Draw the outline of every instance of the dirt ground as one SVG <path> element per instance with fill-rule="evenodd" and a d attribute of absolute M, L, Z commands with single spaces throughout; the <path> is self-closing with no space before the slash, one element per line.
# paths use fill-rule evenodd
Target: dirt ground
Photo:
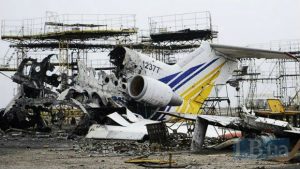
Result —
<path fill-rule="evenodd" d="M 65 169 L 89 168 L 94 169 L 109 168 L 113 169 L 118 168 L 145 168 L 145 167 L 130 163 L 125 163 L 126 160 L 143 156 L 148 156 L 148 159 L 168 160 L 170 152 L 172 155 L 172 159 L 177 163 L 171 165 L 183 168 L 202 168 L 217 169 L 221 168 L 228 169 L 239 168 L 244 169 L 249 168 L 253 169 L 254 168 L 260 169 L 267 168 L 300 168 L 300 162 L 287 163 L 287 164 L 269 161 L 249 159 L 237 159 L 233 157 L 232 150 L 217 151 L 215 150 L 205 150 L 199 154 L 194 154 L 186 150 L 158 151 L 150 151 L 149 144 L 148 142 L 141 143 L 130 141 L 98 140 L 88 140 L 82 137 L 78 137 L 70 140 L 64 134 L 58 135 L 44 134 L 34 135 L 30 135 L 19 132 L 12 132 L 12 133 L 0 135 L 0 169 L 38 169 L 42 168 L 53 169 Z"/>

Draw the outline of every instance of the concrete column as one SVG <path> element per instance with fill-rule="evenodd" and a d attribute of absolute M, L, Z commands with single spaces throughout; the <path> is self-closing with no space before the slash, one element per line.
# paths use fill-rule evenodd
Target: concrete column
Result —
<path fill-rule="evenodd" d="M 195 153 L 200 152 L 201 152 L 205 137 L 208 124 L 206 120 L 200 119 L 202 118 L 197 117 L 194 130 L 191 146 L 191 151 Z"/>

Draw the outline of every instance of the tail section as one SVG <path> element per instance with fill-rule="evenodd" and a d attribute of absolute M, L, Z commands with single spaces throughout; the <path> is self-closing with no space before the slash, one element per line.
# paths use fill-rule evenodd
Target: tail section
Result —
<path fill-rule="evenodd" d="M 129 79 L 128 85 L 132 90 L 142 94 L 143 99 L 137 99 L 135 96 L 128 94 L 138 102 L 145 102 L 150 104 L 154 107 L 159 107 L 159 108 L 167 106 L 163 111 L 169 111 L 183 113 L 197 114 L 201 112 L 203 104 L 208 97 L 213 97 L 216 92 L 212 92 L 216 84 L 224 84 L 229 78 L 233 71 L 237 66 L 237 60 L 244 58 L 286 59 L 298 60 L 296 58 L 287 53 L 249 48 L 211 44 L 207 42 L 202 42 L 201 46 L 193 52 L 186 56 L 175 65 L 169 65 L 149 57 L 143 55 L 126 48 L 121 50 L 111 51 L 111 58 L 123 58 L 122 62 L 118 62 L 122 71 L 133 78 L 137 76 L 146 76 L 150 78 L 137 77 L 136 79 L 145 79 L 143 80 L 137 80 L 134 86 Z M 178 95 L 183 99 L 181 106 L 170 105 L 172 98 L 171 96 L 176 96 Z M 167 98 L 167 93 L 172 93 L 172 95 L 170 94 Z M 154 86 L 147 87 L 148 84 Z M 149 95 L 145 95 L 147 90 Z M 160 104 L 161 100 L 164 103 Z"/>
<path fill-rule="evenodd" d="M 228 60 L 221 56 L 218 56 L 211 48 L 209 43 L 203 42 L 201 46 L 195 51 L 188 56 L 182 61 L 177 64 L 182 67 L 182 71 L 179 73 L 172 76 L 167 83 L 173 90 L 183 98 L 183 102 L 181 106 L 173 107 L 166 107 L 165 111 L 170 111 L 174 112 L 196 114 L 201 113 L 201 108 L 205 100 L 210 96 L 212 96 L 212 91 L 215 84 L 225 83 L 229 77 L 234 68 L 236 63 Z"/>

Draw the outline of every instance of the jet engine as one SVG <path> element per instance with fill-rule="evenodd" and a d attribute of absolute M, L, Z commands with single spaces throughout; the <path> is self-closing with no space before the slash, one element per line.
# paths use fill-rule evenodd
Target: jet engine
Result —
<path fill-rule="evenodd" d="M 128 92 L 130 96 L 131 97 L 135 100 L 139 102 L 144 102 L 157 107 L 163 107 L 168 105 L 171 106 L 180 106 L 182 103 L 182 98 L 174 92 L 172 90 L 168 85 L 157 80 L 146 76 L 136 75 L 129 81 L 128 88 Z"/>

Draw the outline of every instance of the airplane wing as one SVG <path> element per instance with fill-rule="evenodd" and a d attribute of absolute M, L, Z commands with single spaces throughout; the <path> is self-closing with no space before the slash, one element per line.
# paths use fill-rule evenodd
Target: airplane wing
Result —
<path fill-rule="evenodd" d="M 234 129 L 240 127 L 241 121 L 242 120 L 238 117 L 223 116 L 209 115 L 199 115 L 198 117 L 208 122 L 208 124 L 209 124 L 222 127 L 230 127 Z"/>
<path fill-rule="evenodd" d="M 258 49 L 243 47 L 230 46 L 217 44 L 210 44 L 213 49 L 227 56 L 231 57 L 235 59 L 250 58 L 256 58 L 261 59 L 259 58 L 272 59 L 291 59 L 299 61 L 298 60 L 298 59 L 292 55 L 286 52 L 273 51 L 269 50 Z"/>
<path fill-rule="evenodd" d="M 198 115 L 192 114 L 187 114 L 175 112 L 169 112 L 159 111 L 157 112 L 163 114 L 168 115 L 174 117 L 181 118 L 187 120 L 196 121 Z"/>
<path fill-rule="evenodd" d="M 196 121 L 197 117 L 198 117 L 208 122 L 208 124 L 209 124 L 222 127 L 229 127 L 238 128 L 241 121 L 242 120 L 238 117 L 223 116 L 209 115 L 203 115 L 189 114 L 173 112 L 168 112 L 158 111 L 159 113 L 167 115 L 174 117 L 181 118 L 187 120 Z"/>

